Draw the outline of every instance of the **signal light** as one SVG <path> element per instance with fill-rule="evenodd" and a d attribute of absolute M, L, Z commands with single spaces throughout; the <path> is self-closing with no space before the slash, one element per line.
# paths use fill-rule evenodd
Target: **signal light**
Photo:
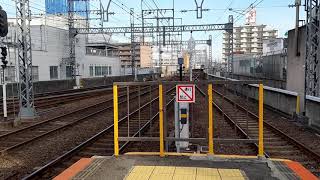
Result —
<path fill-rule="evenodd" d="M 1 49 L 1 53 L 2 57 L 0 58 L 3 64 L 1 65 L 4 70 L 7 66 L 8 62 L 6 59 L 7 53 L 7 48 L 5 47 L 0 47 Z"/>
<path fill-rule="evenodd" d="M 5 37 L 8 33 L 8 26 L 7 15 L 6 11 L 2 10 L 0 6 L 0 37 Z"/>

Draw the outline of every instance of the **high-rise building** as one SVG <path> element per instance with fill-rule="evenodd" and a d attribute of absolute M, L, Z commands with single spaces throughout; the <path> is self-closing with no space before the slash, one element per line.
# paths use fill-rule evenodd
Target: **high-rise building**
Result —
<path fill-rule="evenodd" d="M 67 14 L 68 12 L 68 0 L 47 0 L 45 1 L 46 13 L 49 14 Z M 85 0 L 81 1 L 74 1 L 74 11 L 78 11 L 77 14 L 84 17 L 86 16 L 86 12 L 85 11 L 90 9 L 89 2 L 89 0 Z"/>
<path fill-rule="evenodd" d="M 278 31 L 274 29 L 270 29 L 265 26 L 267 25 L 246 25 L 244 26 L 234 27 L 233 42 L 233 52 L 236 54 L 256 54 L 258 55 L 263 53 L 263 40 L 273 39 L 277 37 L 277 35 Z M 229 37 L 227 33 L 224 33 L 223 40 L 223 46 L 222 51 L 223 55 L 222 58 L 225 62 L 226 61 L 229 54 L 229 49 L 228 47 Z"/>

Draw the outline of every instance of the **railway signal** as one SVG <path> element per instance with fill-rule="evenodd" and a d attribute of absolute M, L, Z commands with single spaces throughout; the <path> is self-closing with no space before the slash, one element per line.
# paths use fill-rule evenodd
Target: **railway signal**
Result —
<path fill-rule="evenodd" d="M 4 70 L 7 66 L 8 62 L 6 59 L 7 53 L 7 48 L 5 47 L 0 47 L 1 49 L 1 53 L 2 57 L 0 58 L 3 64 L 1 65 Z"/>
<path fill-rule="evenodd" d="M 5 37 L 8 33 L 8 26 L 7 15 L 6 11 L 2 10 L 1 5 L 0 8 L 0 37 Z"/>

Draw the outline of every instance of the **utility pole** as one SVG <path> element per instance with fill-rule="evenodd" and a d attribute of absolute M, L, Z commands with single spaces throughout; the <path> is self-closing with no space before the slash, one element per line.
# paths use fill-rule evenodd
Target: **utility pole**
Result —
<path fill-rule="evenodd" d="M 296 18 L 295 27 L 294 44 L 294 49 L 296 52 L 296 56 L 300 56 L 299 47 L 299 29 L 300 15 L 299 17 L 300 12 L 301 0 L 295 0 L 295 4 L 293 5 L 289 5 L 289 7 L 295 7 L 296 9 Z"/>
<path fill-rule="evenodd" d="M 228 40 L 229 55 L 227 65 L 227 70 L 229 74 L 229 75 L 233 75 L 233 61 L 234 57 L 233 50 L 233 24 L 234 22 L 233 15 L 229 15 L 229 23 L 232 24 L 232 28 L 231 29 L 227 31 L 229 36 L 228 38 L 229 42 Z"/>
<path fill-rule="evenodd" d="M 80 81 L 79 70 L 77 66 L 76 59 L 75 49 L 76 45 L 75 46 L 76 40 L 77 31 L 74 25 L 74 16 L 75 12 L 74 7 L 74 2 L 76 2 L 76 0 L 68 0 L 68 18 L 69 36 L 69 57 L 67 62 L 66 65 L 69 65 L 71 68 L 71 75 L 76 81 L 76 87 L 74 88 L 79 88 L 80 86 Z M 67 68 L 67 67 L 68 66 L 64 67 Z"/>
<path fill-rule="evenodd" d="M 134 81 L 137 81 L 138 80 L 137 75 L 137 66 L 135 60 L 136 47 L 134 31 L 134 9 L 132 8 L 130 8 L 130 19 L 131 35 L 131 57 L 132 65 L 131 63 L 132 69 L 132 76 L 134 76 Z"/>
<path fill-rule="evenodd" d="M 209 47 L 209 59 L 208 57 L 209 61 L 209 64 L 207 66 L 207 70 L 208 68 L 207 72 L 207 76 L 210 72 L 211 74 L 212 68 L 212 35 L 209 35 L 209 39 L 207 43 Z"/>
<path fill-rule="evenodd" d="M 192 76 L 193 76 L 192 71 L 193 67 L 192 69 L 193 62 L 192 64 L 192 59 L 194 56 L 195 46 L 195 42 L 192 36 L 192 32 L 191 31 L 191 36 L 189 40 L 188 49 L 190 57 L 189 58 L 189 77 L 190 75 L 189 79 L 191 83 L 192 79 L 193 81 Z"/>
<path fill-rule="evenodd" d="M 35 118 L 36 112 L 34 106 L 34 94 L 33 90 L 32 67 L 32 59 L 31 42 L 30 27 L 31 15 L 29 5 L 29 0 L 20 0 L 16 2 L 16 11 L 17 33 L 17 41 L 18 39 L 17 47 L 18 51 L 19 73 L 19 93 L 20 103 L 19 101 L 20 108 L 19 117 L 23 119 L 30 118 Z"/>

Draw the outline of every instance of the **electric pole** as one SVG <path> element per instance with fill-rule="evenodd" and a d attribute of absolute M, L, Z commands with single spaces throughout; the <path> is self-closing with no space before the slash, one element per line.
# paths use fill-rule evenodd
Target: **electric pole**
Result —
<path fill-rule="evenodd" d="M 17 47 L 18 51 L 19 73 L 19 93 L 20 103 L 19 101 L 20 108 L 19 117 L 22 119 L 34 118 L 36 114 L 34 106 L 34 94 L 33 90 L 32 67 L 32 57 L 31 42 L 30 25 L 31 17 L 29 4 L 29 0 L 20 0 L 16 2 L 16 11 L 17 33 L 17 41 L 18 39 Z"/>

